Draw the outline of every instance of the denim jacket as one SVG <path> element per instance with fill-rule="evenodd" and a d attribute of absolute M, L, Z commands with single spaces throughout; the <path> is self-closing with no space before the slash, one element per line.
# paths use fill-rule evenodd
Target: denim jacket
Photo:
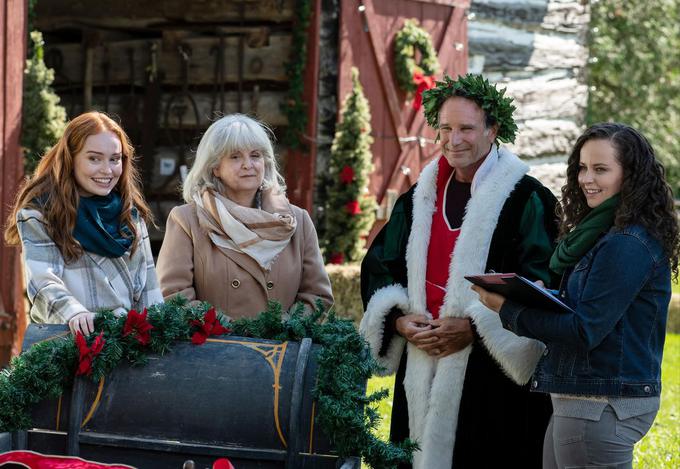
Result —
<path fill-rule="evenodd" d="M 634 225 L 621 229 L 613 228 L 565 275 L 560 293 L 566 303 L 573 308 L 575 314 L 554 313 L 507 301 L 500 310 L 500 317 L 504 327 L 519 335 L 543 341 L 547 346 L 531 381 L 532 390 L 543 392 L 588 395 L 641 397 L 659 396 L 661 390 L 660 373 L 671 287 L 670 263 L 660 243 L 642 227 Z"/>

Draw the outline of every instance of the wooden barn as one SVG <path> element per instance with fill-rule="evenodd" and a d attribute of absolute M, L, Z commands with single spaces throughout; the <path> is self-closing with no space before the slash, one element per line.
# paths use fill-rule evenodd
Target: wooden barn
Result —
<path fill-rule="evenodd" d="M 374 168 L 369 189 L 380 205 L 376 229 L 388 218 L 391 205 L 399 194 L 416 181 L 422 166 L 435 155 L 434 134 L 424 123 L 423 114 L 412 109 L 412 97 L 398 87 L 393 66 L 394 38 L 406 19 L 415 18 L 430 35 L 440 61 L 440 74 L 456 75 L 467 71 L 467 18 L 470 0 L 54 0 L 37 2 L 31 27 L 44 33 L 46 64 L 55 71 L 54 87 L 70 118 L 91 108 L 117 115 L 136 147 L 147 197 L 161 229 L 151 235 L 156 253 L 162 240 L 162 228 L 170 209 L 181 202 L 178 189 L 182 173 L 189 167 L 200 136 L 218 115 L 239 112 L 255 115 L 273 127 L 291 201 L 313 213 L 318 204 L 316 180 L 326 168 L 341 103 L 351 88 L 351 67 L 357 67 L 371 110 L 374 142 L 372 147 Z M 6 134 L 3 152 L 3 219 L 19 179 L 18 124 L 20 118 L 21 60 L 25 53 L 26 5 L 20 0 L 6 2 L 3 22 L 5 74 L 0 78 L 5 96 L 11 96 L 11 106 L 5 103 L 5 122 L 13 121 L 15 134 Z M 20 282 L 16 250 L 2 246 L 2 300 L 7 319 L 0 318 L 0 326 L 16 331 L 17 293 L 9 290 Z M 295 144 L 284 137 L 293 124 L 285 109 L 301 99 L 306 117 Z M 291 92 L 296 83 L 292 69 L 301 70 L 302 97 Z M 4 363 L 9 352 L 7 339 L 0 346 L 5 346 Z M 305 30 L 305 11 L 309 11 L 308 26 Z"/>

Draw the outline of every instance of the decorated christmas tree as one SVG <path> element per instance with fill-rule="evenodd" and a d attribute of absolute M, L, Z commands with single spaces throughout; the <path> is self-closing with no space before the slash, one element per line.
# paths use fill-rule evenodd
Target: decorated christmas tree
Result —
<path fill-rule="evenodd" d="M 374 198 L 368 194 L 368 181 L 372 167 L 370 147 L 373 141 L 370 123 L 371 118 L 368 100 L 364 96 L 357 68 L 352 68 L 352 90 L 343 103 L 341 121 L 338 125 L 332 146 L 329 167 L 329 183 L 325 208 L 325 231 L 323 244 L 326 261 L 337 264 L 359 260 L 362 254 L 364 243 L 362 237 L 367 234 L 374 221 L 376 204 Z"/>

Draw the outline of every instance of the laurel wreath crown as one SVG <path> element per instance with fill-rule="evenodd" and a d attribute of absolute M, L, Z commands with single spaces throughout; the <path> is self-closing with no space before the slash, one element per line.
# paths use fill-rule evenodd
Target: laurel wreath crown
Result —
<path fill-rule="evenodd" d="M 423 92 L 423 104 L 425 116 L 429 125 L 435 129 L 439 129 L 439 112 L 444 102 L 451 97 L 458 96 L 469 99 L 478 104 L 489 118 L 499 126 L 496 139 L 506 143 L 514 143 L 518 128 L 512 115 L 517 108 L 512 104 L 513 98 L 505 96 L 506 88 L 499 89 L 480 74 L 468 74 L 455 80 L 446 74 L 441 81 L 437 81 L 434 87 Z"/>

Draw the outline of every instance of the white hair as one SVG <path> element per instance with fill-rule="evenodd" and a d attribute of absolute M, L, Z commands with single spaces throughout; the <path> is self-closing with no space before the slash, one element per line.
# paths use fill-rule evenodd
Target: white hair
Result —
<path fill-rule="evenodd" d="M 191 203 L 195 194 L 201 195 L 205 189 L 211 188 L 223 193 L 223 185 L 219 178 L 214 176 L 213 169 L 219 165 L 223 156 L 232 154 L 237 151 L 254 149 L 261 151 L 264 157 L 265 170 L 262 190 L 272 189 L 274 192 L 285 193 L 285 182 L 279 171 L 273 148 L 274 135 L 270 127 L 255 118 L 242 114 L 232 114 L 223 117 L 214 122 L 206 131 L 202 137 L 197 148 L 193 165 L 184 182 L 182 192 L 183 198 L 187 203 Z"/>

